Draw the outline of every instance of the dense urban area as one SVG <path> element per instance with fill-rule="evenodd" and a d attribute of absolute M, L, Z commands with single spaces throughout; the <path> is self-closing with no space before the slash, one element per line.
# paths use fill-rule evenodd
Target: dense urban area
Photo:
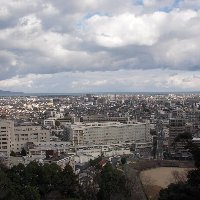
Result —
<path fill-rule="evenodd" d="M 200 194 L 199 188 L 195 190 L 192 185 L 198 188 L 200 177 L 196 182 L 192 179 L 199 176 L 199 162 L 198 158 L 200 143 L 200 95 L 188 93 L 168 94 L 132 94 L 93 94 L 53 96 L 0 96 L 0 159 L 1 163 L 0 180 L 1 191 L 0 199 L 109 199 L 183 199 L 197 199 Z M 198 168 L 185 175 L 189 178 L 182 178 L 174 173 L 175 181 L 166 189 L 160 188 L 156 195 L 149 196 L 145 186 L 149 180 L 141 181 L 140 172 L 147 169 L 157 167 L 173 167 Z M 179 195 L 182 190 L 188 191 L 189 197 Z M 179 196 L 173 191 L 176 186 Z M 189 194 L 192 190 L 194 195 Z"/>

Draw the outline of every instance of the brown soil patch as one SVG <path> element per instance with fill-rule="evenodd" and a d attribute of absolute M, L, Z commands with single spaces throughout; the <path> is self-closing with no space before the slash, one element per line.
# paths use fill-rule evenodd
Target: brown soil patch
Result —
<path fill-rule="evenodd" d="M 160 168 L 155 168 L 147 170 L 142 171 L 140 174 L 140 178 L 144 188 L 146 194 L 150 200 L 154 200 L 158 199 L 159 193 L 162 188 L 166 188 L 170 183 L 175 183 L 176 181 L 173 174 L 174 174 L 175 171 L 181 174 L 185 174 L 186 175 L 189 170 L 192 170 L 188 168 L 166 167 L 158 167 Z"/>

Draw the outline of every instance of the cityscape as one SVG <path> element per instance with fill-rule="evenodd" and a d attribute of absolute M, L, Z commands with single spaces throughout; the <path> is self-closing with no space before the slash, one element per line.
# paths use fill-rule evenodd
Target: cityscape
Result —
<path fill-rule="evenodd" d="M 0 13 L 0 200 L 200 200 L 200 194 L 200 33 L 200 0 L 66 0 L 1 0 Z"/>
<path fill-rule="evenodd" d="M 92 160 L 101 159 L 99 162 L 103 167 L 106 163 L 110 163 L 116 168 L 121 169 L 121 160 L 126 158 L 126 164 L 130 167 L 135 163 L 146 162 L 148 170 L 148 164 L 169 167 L 180 167 L 189 168 L 194 167 L 192 155 L 191 151 L 184 146 L 184 142 L 178 142 L 174 146 L 174 142 L 178 135 L 183 134 L 191 135 L 193 144 L 200 146 L 200 95 L 191 93 L 169 94 L 90 94 L 58 96 L 0 96 L 1 119 L 0 124 L 1 129 L 0 142 L 1 161 L 7 166 L 11 168 L 20 164 L 27 165 L 34 161 L 43 165 L 55 163 L 63 170 L 66 165 L 70 165 L 76 175 L 78 175 L 80 184 L 85 181 L 86 177 L 90 176 L 90 181 L 94 181 L 88 165 Z M 142 191 L 138 198 L 142 198 Z M 154 163 L 158 161 L 162 164 Z"/>

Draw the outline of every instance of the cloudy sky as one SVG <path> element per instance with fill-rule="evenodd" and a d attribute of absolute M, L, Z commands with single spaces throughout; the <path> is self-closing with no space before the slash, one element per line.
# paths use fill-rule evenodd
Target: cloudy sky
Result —
<path fill-rule="evenodd" d="M 104 92 L 164 91 L 200 91 L 200 0 L 1 0 L 0 13 L 0 89 L 5 90 L 29 92 Z"/>

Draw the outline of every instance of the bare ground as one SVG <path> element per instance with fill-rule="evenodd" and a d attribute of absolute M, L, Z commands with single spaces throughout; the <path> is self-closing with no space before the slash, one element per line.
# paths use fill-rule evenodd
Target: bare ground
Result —
<path fill-rule="evenodd" d="M 171 167 L 158 167 L 160 168 L 155 168 L 146 170 L 141 172 L 140 174 L 140 178 L 144 188 L 146 194 L 150 200 L 155 200 L 158 198 L 159 192 L 162 188 L 166 188 L 170 183 L 174 183 L 177 181 L 175 176 L 173 175 L 177 173 L 184 179 L 186 176 L 188 171 L 192 169 L 185 168 Z"/>

